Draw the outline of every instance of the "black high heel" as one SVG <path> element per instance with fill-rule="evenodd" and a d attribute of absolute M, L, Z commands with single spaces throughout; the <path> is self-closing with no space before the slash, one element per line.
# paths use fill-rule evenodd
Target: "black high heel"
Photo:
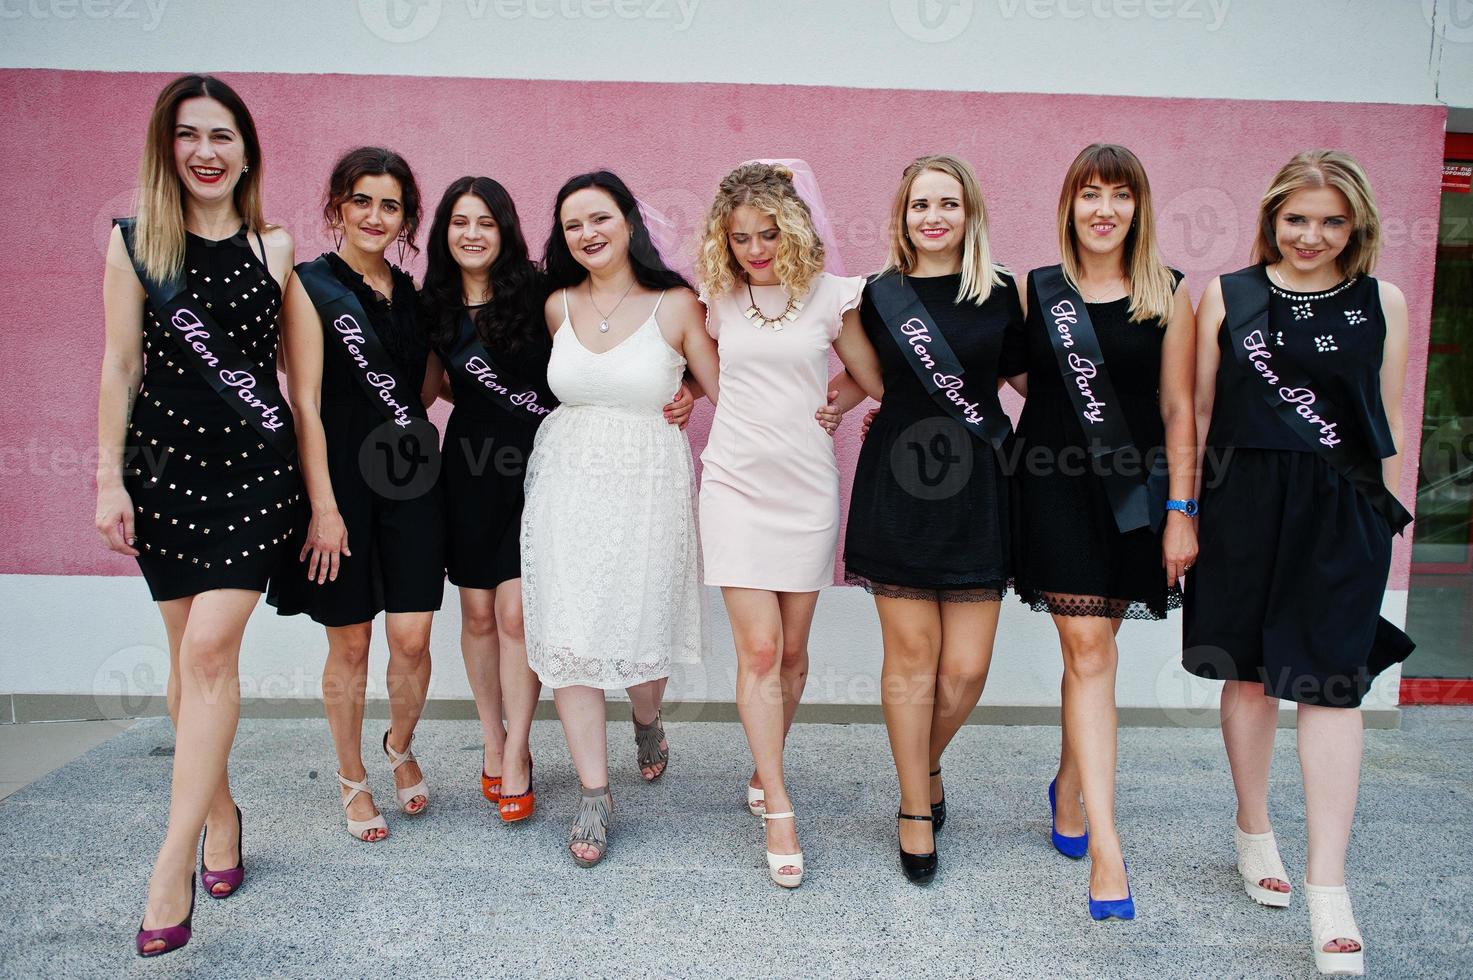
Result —
<path fill-rule="evenodd" d="M 938 802 L 930 804 L 931 812 L 934 824 L 933 832 L 938 832 L 944 825 L 946 818 L 946 805 L 943 788 L 943 794 L 942 799 Z M 929 774 L 932 778 L 940 775 L 941 771 L 939 765 L 937 769 Z"/>
<path fill-rule="evenodd" d="M 899 852 L 902 868 L 907 878 L 913 883 L 919 885 L 928 885 L 933 878 L 938 866 L 938 855 L 936 850 L 923 854 L 914 854 L 907 852 L 901 845 Z M 912 815 L 899 812 L 896 818 L 934 823 L 934 818 L 928 815 L 924 816 Z"/>

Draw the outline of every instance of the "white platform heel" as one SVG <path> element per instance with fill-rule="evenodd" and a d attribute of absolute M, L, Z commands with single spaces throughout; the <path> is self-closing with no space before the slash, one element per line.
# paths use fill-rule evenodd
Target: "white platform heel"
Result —
<path fill-rule="evenodd" d="M 785 888 L 797 888 L 801 883 L 803 875 L 803 855 L 801 850 L 795 854 L 777 854 L 766 850 L 766 856 L 772 881 Z M 762 813 L 763 820 L 792 819 L 796 815 L 791 811 L 780 813 Z M 782 874 L 781 869 L 785 867 L 797 867 L 797 874 Z"/>
<path fill-rule="evenodd" d="M 1237 865 L 1247 895 L 1261 905 L 1281 908 L 1290 906 L 1292 892 L 1278 892 L 1263 886 L 1259 883 L 1266 879 L 1275 879 L 1288 883 L 1289 879 L 1281 859 L 1274 834 L 1270 831 L 1262 834 L 1248 834 L 1235 825 L 1234 834 L 1237 857 Z"/>
<path fill-rule="evenodd" d="M 746 792 L 748 810 L 756 817 L 762 817 L 765 812 L 765 792 L 762 788 L 754 787 L 748 784 Z"/>
<path fill-rule="evenodd" d="M 1356 924 L 1346 886 L 1319 886 L 1306 882 L 1305 887 L 1310 914 L 1316 966 L 1321 975 L 1359 976 L 1364 974 L 1363 940 Z M 1324 949 L 1326 944 L 1337 939 L 1353 940 L 1360 948 L 1351 952 L 1329 952 Z"/>

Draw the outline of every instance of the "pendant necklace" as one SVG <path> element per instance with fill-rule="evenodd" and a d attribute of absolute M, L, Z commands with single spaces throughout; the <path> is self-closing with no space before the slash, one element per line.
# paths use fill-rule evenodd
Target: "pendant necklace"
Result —
<path fill-rule="evenodd" d="M 598 328 L 599 333 L 606 333 L 610 330 L 609 319 L 617 310 L 632 289 L 635 284 L 636 280 L 632 281 L 607 315 L 603 314 L 595 302 L 592 289 L 592 280 L 591 275 L 588 280 L 588 291 L 590 303 L 601 318 Z"/>
<path fill-rule="evenodd" d="M 792 322 L 796 319 L 804 304 L 789 294 L 784 310 L 776 317 L 770 318 L 763 313 L 755 300 L 750 279 L 747 281 L 750 305 L 744 313 L 747 319 L 760 329 L 764 325 L 771 327 L 775 332 L 783 330 L 783 322 Z"/>

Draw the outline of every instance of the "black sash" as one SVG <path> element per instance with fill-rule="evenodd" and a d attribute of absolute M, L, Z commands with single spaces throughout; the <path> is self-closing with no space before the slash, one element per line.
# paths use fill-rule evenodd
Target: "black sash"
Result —
<path fill-rule="evenodd" d="M 293 460 L 297 450 L 291 411 L 281 393 L 274 369 L 261 370 L 219 327 L 209 312 L 195 300 L 182 273 L 164 283 L 148 277 L 135 255 L 135 218 L 118 218 L 113 222 L 120 228 L 128 255 L 166 337 L 171 338 L 181 358 L 193 366 L 217 394 L 253 427 L 263 440 L 287 460 Z"/>
<path fill-rule="evenodd" d="M 529 419 L 535 424 L 552 411 L 557 404 L 555 399 L 550 399 L 552 406 L 542 404 L 538 387 L 525 382 L 500 369 L 485 346 L 481 343 L 474 322 L 468 313 L 463 313 L 457 334 L 448 350 L 444 352 L 443 359 L 447 370 L 462 377 L 488 400 L 515 416 Z"/>
<path fill-rule="evenodd" d="M 1262 382 L 1256 386 L 1275 413 L 1293 432 L 1360 491 L 1386 520 L 1394 533 L 1400 533 L 1413 519 L 1398 499 L 1386 488 L 1379 461 L 1349 449 L 1337 429 L 1347 417 L 1322 393 L 1300 379 L 1287 377 L 1292 364 L 1282 359 L 1278 364 L 1267 340 L 1270 290 L 1257 266 L 1220 277 L 1227 327 L 1237 362 L 1246 373 Z"/>
<path fill-rule="evenodd" d="M 1011 434 L 1011 423 L 1001 407 L 995 384 L 966 387 L 962 366 L 914 289 L 900 273 L 892 271 L 871 278 L 866 288 L 873 303 L 906 361 L 933 400 L 976 438 L 998 449 Z"/>
<path fill-rule="evenodd" d="M 416 419 L 425 420 L 427 416 L 421 401 L 421 378 L 407 384 L 399 376 L 396 363 L 384 348 L 354 291 L 335 275 L 326 258 L 320 257 L 297 266 L 296 271 L 323 324 L 325 345 L 338 352 L 334 356 L 341 356 L 367 398 L 390 423 L 402 429 L 409 429 Z"/>
<path fill-rule="evenodd" d="M 1148 526 L 1157 531 L 1163 520 L 1169 480 L 1159 460 L 1146 461 L 1134 444 L 1104 362 L 1103 355 L 1084 300 L 1065 278 L 1059 265 L 1032 272 L 1043 320 L 1071 403 L 1084 432 L 1088 448 L 1104 485 L 1118 529 L 1123 533 Z M 1132 455 L 1139 463 L 1126 464 L 1121 453 Z"/>

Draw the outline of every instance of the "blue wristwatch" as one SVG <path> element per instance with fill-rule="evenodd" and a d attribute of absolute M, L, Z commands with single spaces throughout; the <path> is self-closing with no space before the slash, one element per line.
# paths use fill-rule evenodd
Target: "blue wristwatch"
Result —
<path fill-rule="evenodd" d="M 1179 511 L 1190 517 L 1196 517 L 1199 509 L 1197 500 L 1193 498 L 1183 500 L 1177 499 L 1170 499 L 1165 502 L 1165 510 L 1169 512 L 1172 511 Z"/>

